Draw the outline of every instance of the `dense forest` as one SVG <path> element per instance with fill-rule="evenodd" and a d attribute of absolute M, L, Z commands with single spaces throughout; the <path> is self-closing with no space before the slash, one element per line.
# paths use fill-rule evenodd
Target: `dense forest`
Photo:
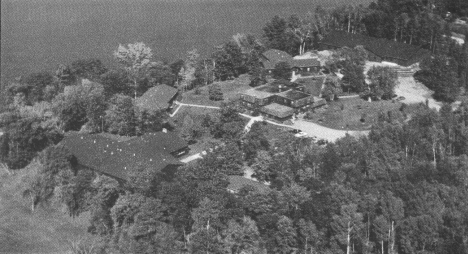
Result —
<path fill-rule="evenodd" d="M 306 138 L 299 139 L 288 133 L 279 133 L 275 140 L 266 139 L 264 123 L 254 123 L 247 135 L 243 135 L 244 121 L 240 118 L 238 105 L 234 102 L 225 103 L 217 113 L 197 119 L 196 129 L 182 130 L 183 134 L 191 137 L 204 133 L 225 144 L 198 161 L 184 165 L 172 176 L 143 167 L 131 169 L 130 181 L 122 182 L 78 167 L 73 156 L 59 143 L 68 131 L 79 131 L 89 133 L 105 132 L 125 136 L 135 136 L 157 131 L 171 124 L 164 111 L 141 111 L 133 101 L 154 85 L 165 84 L 178 88 L 181 92 L 210 84 L 214 81 L 232 79 L 242 74 L 250 74 L 253 87 L 265 80 L 259 58 L 263 50 L 272 48 L 284 50 L 294 55 L 316 48 L 319 41 L 333 28 L 418 45 L 432 51 L 434 57 L 421 64 L 421 70 L 414 76 L 434 91 L 439 100 L 451 102 L 467 87 L 468 59 L 468 44 L 458 45 L 449 38 L 453 19 L 468 15 L 468 2 L 452 0 L 380 0 L 367 7 L 360 6 L 331 9 L 318 8 L 306 17 L 275 17 L 265 25 L 262 36 L 237 34 L 228 42 L 215 48 L 210 58 L 201 57 L 196 50 L 188 51 L 186 59 L 170 62 L 156 61 L 148 47 L 141 43 L 120 46 L 115 52 L 116 62 L 121 63 L 121 69 L 110 69 L 97 59 L 86 59 L 59 66 L 56 73 L 32 73 L 9 85 L 5 91 L 7 105 L 0 117 L 0 127 L 4 133 L 0 138 L 0 161 L 13 170 L 19 170 L 35 159 L 40 165 L 23 194 L 33 210 L 58 201 L 72 218 L 88 211 L 91 215 L 88 231 L 98 241 L 92 246 L 95 253 L 338 253 L 464 254 L 468 252 L 468 104 L 464 101 L 456 110 L 446 103 L 438 112 L 423 104 L 381 113 L 369 135 L 359 138 L 348 136 L 328 145 L 319 145 Z M 327 69 L 344 68 L 346 85 L 359 90 L 364 78 L 362 66 L 365 59 L 357 50 L 343 50 L 344 62 L 328 63 Z M 246 187 L 235 194 L 227 190 L 229 176 L 243 174 L 242 169 L 246 164 L 252 168 L 257 179 L 269 183 L 264 190 Z M 84 244 L 77 253 L 90 252 L 90 245 Z M 132 58 L 132 52 L 139 52 L 137 57 Z"/>

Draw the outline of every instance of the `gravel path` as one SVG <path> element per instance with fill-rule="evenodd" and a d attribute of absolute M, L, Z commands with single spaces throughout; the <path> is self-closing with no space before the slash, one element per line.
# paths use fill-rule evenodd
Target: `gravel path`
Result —
<path fill-rule="evenodd" d="M 326 127 L 310 122 L 302 120 L 295 120 L 293 127 L 302 131 L 306 133 L 311 137 L 315 136 L 319 139 L 324 139 L 330 142 L 333 142 L 340 138 L 344 137 L 348 134 L 354 136 L 368 135 L 369 131 L 351 131 L 339 130 L 333 129 Z"/>

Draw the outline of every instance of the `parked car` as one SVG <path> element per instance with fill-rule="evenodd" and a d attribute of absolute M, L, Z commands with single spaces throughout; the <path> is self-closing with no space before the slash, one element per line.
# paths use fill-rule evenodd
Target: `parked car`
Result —
<path fill-rule="evenodd" d="M 290 130 L 289 132 L 295 134 L 302 132 L 301 130 L 297 129 L 292 129 L 294 130 Z"/>
<path fill-rule="evenodd" d="M 300 132 L 295 134 L 294 136 L 297 137 L 301 138 L 302 137 L 306 137 L 309 135 L 307 133 L 300 131 Z"/>

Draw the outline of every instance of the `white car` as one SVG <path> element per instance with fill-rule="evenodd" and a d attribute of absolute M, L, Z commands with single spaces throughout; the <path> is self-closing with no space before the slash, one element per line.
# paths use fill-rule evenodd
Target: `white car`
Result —
<path fill-rule="evenodd" d="M 307 137 L 309 135 L 306 133 L 301 131 L 293 135 L 296 137 L 300 137 L 299 138 L 303 137 Z"/>

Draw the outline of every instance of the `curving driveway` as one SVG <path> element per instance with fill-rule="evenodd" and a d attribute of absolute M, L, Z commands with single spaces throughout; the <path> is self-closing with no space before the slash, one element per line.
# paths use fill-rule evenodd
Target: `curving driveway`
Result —
<path fill-rule="evenodd" d="M 340 138 L 345 137 L 347 133 L 353 136 L 360 136 L 369 134 L 370 131 L 351 131 L 339 130 L 333 129 L 316 124 L 311 122 L 300 120 L 296 120 L 293 125 L 287 125 L 281 124 L 271 121 L 265 119 L 266 122 L 279 126 L 290 128 L 299 129 L 307 134 L 311 137 L 316 137 L 319 139 L 324 139 L 330 142 L 333 142 Z M 177 102 L 176 103 L 180 107 L 170 116 L 172 117 L 176 114 L 179 108 L 183 106 L 196 107 L 206 108 L 219 109 L 219 107 L 193 104 L 188 104 Z M 246 127 L 247 128 L 255 121 L 260 120 L 260 117 L 255 117 L 248 115 L 240 113 L 240 115 L 251 119 Z M 186 158 L 186 160 L 192 160 L 198 158 L 195 156 L 190 159 Z"/>

